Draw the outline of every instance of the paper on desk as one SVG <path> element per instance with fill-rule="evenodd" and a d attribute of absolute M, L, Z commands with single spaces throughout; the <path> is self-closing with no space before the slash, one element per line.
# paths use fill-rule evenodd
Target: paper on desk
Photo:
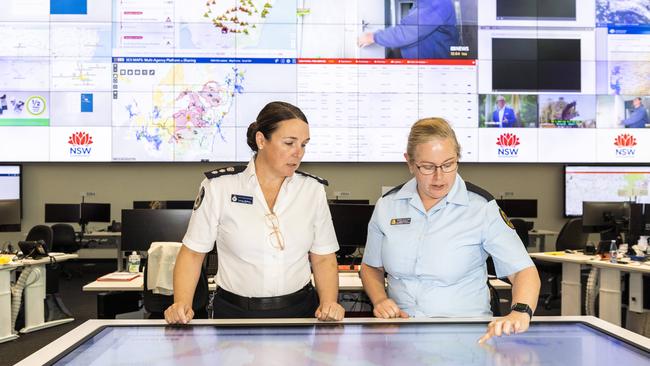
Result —
<path fill-rule="evenodd" d="M 114 272 L 103 276 L 97 279 L 97 281 L 129 281 L 134 279 L 140 276 L 141 275 L 140 273 L 118 272 Z"/>

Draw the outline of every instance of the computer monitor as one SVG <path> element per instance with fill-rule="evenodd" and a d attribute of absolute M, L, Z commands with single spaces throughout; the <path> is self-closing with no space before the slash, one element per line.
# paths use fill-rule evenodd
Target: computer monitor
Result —
<path fill-rule="evenodd" d="M 81 203 L 81 217 L 80 221 L 85 224 L 89 222 L 111 222 L 110 211 L 110 203 Z"/>
<path fill-rule="evenodd" d="M 496 199 L 497 203 L 502 210 L 506 213 L 508 217 L 521 218 L 537 218 L 537 199 Z"/>
<path fill-rule="evenodd" d="M 186 232 L 192 212 L 192 210 L 186 210 L 170 209 L 162 210 L 140 209 L 122 210 L 121 220 L 122 222 L 121 239 L 121 251 L 147 251 L 152 243 L 158 241 L 181 242 Z"/>
<path fill-rule="evenodd" d="M 45 223 L 79 223 L 80 219 L 80 204 L 62 204 L 54 203 L 56 204 L 46 203 L 45 206 Z"/>
<path fill-rule="evenodd" d="M 631 212 L 629 226 L 629 238 L 628 243 L 635 244 L 640 236 L 650 236 L 650 204 L 640 204 L 632 203 L 631 206 Z"/>
<path fill-rule="evenodd" d="M 566 165 L 564 169 L 564 216 L 569 217 L 578 217 L 582 215 L 582 201 L 619 202 L 630 201 L 640 203 L 650 203 L 650 196 L 647 183 L 650 179 L 650 166 L 633 165 Z"/>
<path fill-rule="evenodd" d="M 0 232 L 17 232 L 21 231 L 22 203 L 22 190 L 21 165 L 0 165 Z"/>
<path fill-rule="evenodd" d="M 329 202 L 327 203 L 344 204 L 363 204 L 367 205 L 370 203 L 369 200 L 365 199 L 331 199 L 327 201 Z"/>
<path fill-rule="evenodd" d="M 194 201 L 192 200 L 153 200 L 149 201 L 133 201 L 133 209 L 193 209 Z"/>
<path fill-rule="evenodd" d="M 365 246 L 367 235 L 368 224 L 372 215 L 374 209 L 374 205 L 366 204 L 348 204 L 330 203 L 329 206 L 335 231 L 340 248 L 338 255 L 340 259 L 355 252 L 357 248 Z"/>
<path fill-rule="evenodd" d="M 631 214 L 631 202 L 588 202 L 583 202 L 583 216 L 582 220 L 583 226 L 583 232 L 592 233 L 600 233 L 603 240 L 607 240 L 616 239 L 620 233 L 628 231 L 629 227 L 629 222 Z"/>

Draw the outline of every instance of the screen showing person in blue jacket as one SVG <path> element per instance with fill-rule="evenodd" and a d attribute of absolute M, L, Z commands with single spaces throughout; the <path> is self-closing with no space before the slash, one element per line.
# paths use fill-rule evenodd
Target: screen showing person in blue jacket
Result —
<path fill-rule="evenodd" d="M 423 59 L 469 58 L 476 57 L 476 0 L 415 0 L 411 2 L 386 1 L 386 8 L 392 10 L 386 14 L 386 28 L 370 32 L 366 32 L 360 35 L 357 42 L 358 46 L 362 48 L 375 44 L 386 48 L 386 58 Z M 396 2 L 395 6 L 391 6 L 392 2 Z"/>
<path fill-rule="evenodd" d="M 635 97 L 632 101 L 632 109 L 628 109 L 626 115 L 628 116 L 621 122 L 626 128 L 645 128 L 648 123 L 649 123 L 648 112 L 645 106 L 644 106 L 640 97 Z"/>
<path fill-rule="evenodd" d="M 479 97 L 479 127 L 498 128 L 513 128 L 528 127 L 533 128 L 538 127 L 538 95 L 520 94 L 494 95 L 490 94 L 481 94 Z"/>

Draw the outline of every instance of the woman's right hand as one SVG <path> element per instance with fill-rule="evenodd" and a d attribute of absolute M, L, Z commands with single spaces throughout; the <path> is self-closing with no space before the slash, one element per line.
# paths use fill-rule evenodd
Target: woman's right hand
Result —
<path fill-rule="evenodd" d="M 407 318 L 410 316 L 398 307 L 396 303 L 390 298 L 385 298 L 374 305 L 373 313 L 375 317 L 380 318 L 386 319 L 395 318 Z"/>
<path fill-rule="evenodd" d="M 166 322 L 170 324 L 187 324 L 194 317 L 194 313 L 192 309 L 191 305 L 182 303 L 174 303 L 169 307 L 165 310 L 164 314 Z"/>

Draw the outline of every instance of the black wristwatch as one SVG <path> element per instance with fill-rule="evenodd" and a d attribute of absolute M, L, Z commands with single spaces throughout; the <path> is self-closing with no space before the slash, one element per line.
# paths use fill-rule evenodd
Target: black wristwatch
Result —
<path fill-rule="evenodd" d="M 522 303 L 516 303 L 512 305 L 511 310 L 514 311 L 525 313 L 527 313 L 532 320 L 533 312 L 529 305 Z"/>

